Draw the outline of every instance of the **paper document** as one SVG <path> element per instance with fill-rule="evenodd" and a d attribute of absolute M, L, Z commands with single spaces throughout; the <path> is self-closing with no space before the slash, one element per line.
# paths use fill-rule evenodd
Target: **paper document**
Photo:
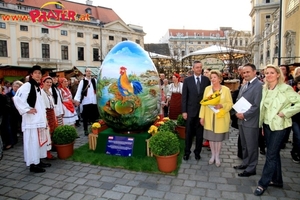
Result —
<path fill-rule="evenodd" d="M 213 105 L 208 105 L 208 106 L 214 113 L 218 113 L 219 111 L 219 109 L 215 109 Z"/>
<path fill-rule="evenodd" d="M 253 105 L 247 101 L 244 97 L 241 97 L 233 106 L 234 110 L 238 113 L 244 113 Z"/>

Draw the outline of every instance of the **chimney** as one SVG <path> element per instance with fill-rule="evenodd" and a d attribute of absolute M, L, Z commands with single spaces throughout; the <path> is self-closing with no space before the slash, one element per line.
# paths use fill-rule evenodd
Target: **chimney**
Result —
<path fill-rule="evenodd" d="M 93 1 L 89 0 L 87 0 L 86 3 L 88 5 L 92 5 L 93 3 Z"/>

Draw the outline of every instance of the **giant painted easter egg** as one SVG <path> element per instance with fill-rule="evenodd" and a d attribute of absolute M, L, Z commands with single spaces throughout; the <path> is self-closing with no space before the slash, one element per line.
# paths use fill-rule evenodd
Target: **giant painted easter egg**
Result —
<path fill-rule="evenodd" d="M 108 54 L 105 58 L 99 72 L 97 84 L 97 96 L 98 106 L 101 118 L 112 128 L 116 131 L 127 132 L 141 132 L 148 129 L 155 120 L 159 113 L 160 107 L 159 98 L 160 94 L 158 73 L 149 55 L 136 43 L 128 41 L 123 41 L 125 42 L 118 43 Z"/>

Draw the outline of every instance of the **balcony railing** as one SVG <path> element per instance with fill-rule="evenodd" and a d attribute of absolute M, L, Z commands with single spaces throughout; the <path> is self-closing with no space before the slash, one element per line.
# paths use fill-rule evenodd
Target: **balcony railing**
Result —
<path fill-rule="evenodd" d="M 50 58 L 18 58 L 18 63 L 31 63 L 35 64 L 36 63 L 40 63 L 57 64 L 71 64 L 71 60 L 65 60 Z"/>

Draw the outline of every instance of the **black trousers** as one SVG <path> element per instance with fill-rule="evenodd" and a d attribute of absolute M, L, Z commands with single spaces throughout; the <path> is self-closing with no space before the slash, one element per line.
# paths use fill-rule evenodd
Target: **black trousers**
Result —
<path fill-rule="evenodd" d="M 83 118 L 84 131 L 87 131 L 88 126 L 88 122 L 94 122 L 98 120 L 99 118 L 99 113 L 98 109 L 97 104 L 86 104 L 88 105 L 83 105 L 83 110 L 81 114 L 82 120 Z"/>
<path fill-rule="evenodd" d="M 195 154 L 198 155 L 200 154 L 202 150 L 203 134 L 203 127 L 200 123 L 200 120 L 198 116 L 196 117 L 189 117 L 189 114 L 187 120 L 186 124 L 185 143 L 185 155 L 189 155 L 191 153 L 191 149 L 190 151 L 192 145 L 194 136 L 196 136 L 196 147 L 194 151 Z"/>

